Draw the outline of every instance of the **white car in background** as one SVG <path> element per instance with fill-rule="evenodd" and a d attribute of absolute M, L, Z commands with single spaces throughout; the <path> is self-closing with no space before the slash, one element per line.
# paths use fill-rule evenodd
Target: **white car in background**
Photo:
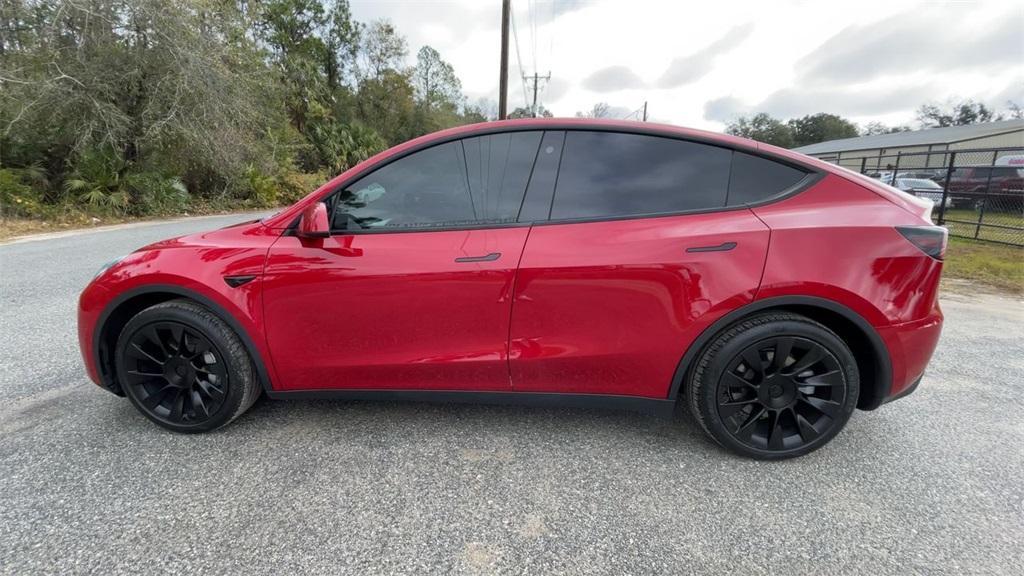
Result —
<path fill-rule="evenodd" d="M 937 183 L 931 180 L 920 178 L 896 178 L 895 187 L 903 191 L 931 201 L 934 205 L 938 206 L 942 202 L 943 188 Z M 952 198 L 946 197 L 945 208 L 950 208 L 952 204 Z"/>

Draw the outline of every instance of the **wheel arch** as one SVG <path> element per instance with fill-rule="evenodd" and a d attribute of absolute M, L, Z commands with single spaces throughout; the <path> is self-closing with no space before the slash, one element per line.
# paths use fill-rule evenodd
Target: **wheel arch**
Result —
<path fill-rule="evenodd" d="M 861 377 L 861 394 L 856 407 L 863 410 L 872 410 L 881 405 L 890 392 L 892 384 L 892 367 L 889 352 L 881 337 L 871 324 L 860 315 L 842 304 L 823 298 L 807 296 L 778 296 L 755 301 L 725 315 L 702 332 L 687 350 L 677 367 L 670 388 L 668 399 L 674 402 L 678 399 L 697 357 L 710 344 L 713 339 L 733 324 L 755 313 L 770 311 L 787 311 L 803 315 L 824 325 L 838 334 L 851 349 L 856 359 Z"/>
<path fill-rule="evenodd" d="M 124 395 L 117 380 L 113 359 L 113 350 L 120 332 L 130 319 L 143 310 L 156 304 L 176 299 L 184 299 L 192 301 L 208 309 L 219 317 L 238 335 L 251 359 L 262 388 L 266 391 L 272 390 L 270 377 L 262 356 L 248 332 L 235 317 L 222 306 L 207 296 L 189 289 L 173 285 L 147 285 L 126 291 L 115 298 L 106 306 L 98 318 L 93 336 L 93 353 L 96 363 L 98 374 L 105 388 L 120 396 Z"/>

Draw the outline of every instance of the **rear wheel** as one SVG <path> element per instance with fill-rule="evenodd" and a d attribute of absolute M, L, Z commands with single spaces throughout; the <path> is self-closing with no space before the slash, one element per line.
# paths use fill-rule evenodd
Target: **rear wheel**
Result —
<path fill-rule="evenodd" d="M 250 359 L 242 342 L 226 323 L 206 308 L 187 300 L 172 300 L 145 309 L 130 320 L 119 336 L 115 356 L 118 379 L 128 398 L 147 418 L 168 429 L 179 432 L 201 432 L 215 429 L 235 419 L 251 406 L 260 393 Z"/>
<path fill-rule="evenodd" d="M 720 444 L 741 454 L 760 459 L 782 459 L 803 455 L 824 445 L 842 429 L 856 406 L 859 390 L 859 376 L 855 360 L 848 346 L 832 331 L 811 319 L 795 314 L 779 312 L 761 314 L 739 322 L 717 337 L 699 357 L 690 378 L 688 388 L 691 411 L 707 433 Z"/>

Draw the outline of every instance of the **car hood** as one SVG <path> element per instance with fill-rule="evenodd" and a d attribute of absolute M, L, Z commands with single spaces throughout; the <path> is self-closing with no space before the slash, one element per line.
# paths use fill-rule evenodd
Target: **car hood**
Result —
<path fill-rule="evenodd" d="M 249 246 L 259 238 L 266 238 L 266 229 L 259 218 L 258 219 L 230 225 L 219 229 L 175 237 L 155 242 L 139 248 L 137 252 L 157 250 L 191 248 L 206 248 L 219 247 L 224 248 Z"/>

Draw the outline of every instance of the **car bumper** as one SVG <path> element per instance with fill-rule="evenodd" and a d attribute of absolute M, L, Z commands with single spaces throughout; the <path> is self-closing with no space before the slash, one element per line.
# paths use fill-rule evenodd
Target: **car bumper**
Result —
<path fill-rule="evenodd" d="M 97 283 L 91 283 L 83 291 L 79 298 L 78 309 L 78 335 L 80 350 L 88 377 L 97 385 L 105 388 L 99 372 L 95 333 L 99 316 L 110 297 L 109 292 Z"/>
<path fill-rule="evenodd" d="M 883 337 L 890 350 L 892 361 L 892 386 L 883 403 L 903 397 L 913 392 L 919 384 L 937 346 L 941 333 L 944 318 L 937 302 L 929 314 L 922 319 L 890 326 L 884 330 Z"/>

